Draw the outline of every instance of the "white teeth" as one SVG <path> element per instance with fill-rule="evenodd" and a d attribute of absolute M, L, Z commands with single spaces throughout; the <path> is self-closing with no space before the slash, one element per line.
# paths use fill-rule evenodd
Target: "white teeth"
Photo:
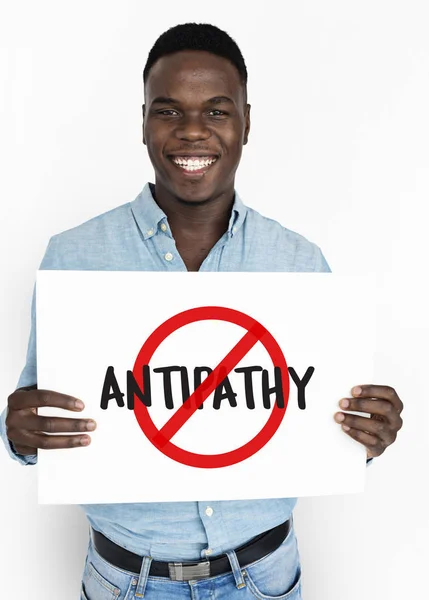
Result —
<path fill-rule="evenodd" d="M 218 159 L 214 158 L 199 160 L 194 160 L 190 159 L 186 160 L 181 158 L 173 159 L 174 163 L 188 171 L 194 171 L 210 165 L 214 163 Z"/>

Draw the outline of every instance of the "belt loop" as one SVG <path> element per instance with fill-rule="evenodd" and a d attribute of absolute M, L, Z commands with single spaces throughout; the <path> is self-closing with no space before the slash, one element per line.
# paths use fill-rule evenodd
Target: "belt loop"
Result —
<path fill-rule="evenodd" d="M 239 589 L 246 587 L 246 583 L 245 583 L 241 569 L 236 554 L 234 550 L 230 550 L 225 552 L 229 560 L 233 574 L 235 579 L 236 587 Z"/>
<path fill-rule="evenodd" d="M 149 556 L 144 556 L 142 561 L 142 565 L 137 586 L 135 594 L 135 598 L 143 598 L 144 596 L 151 563 L 153 558 Z"/>

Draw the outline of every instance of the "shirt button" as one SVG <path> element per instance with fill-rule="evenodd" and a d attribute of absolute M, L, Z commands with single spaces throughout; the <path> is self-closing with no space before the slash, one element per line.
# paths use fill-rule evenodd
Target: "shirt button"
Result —
<path fill-rule="evenodd" d="M 232 230 L 234 234 L 237 230 L 237 228 L 235 225 L 232 229 Z"/>
<path fill-rule="evenodd" d="M 172 261 L 173 259 L 173 254 L 169 252 L 167 252 L 164 257 L 166 261 Z"/>
<path fill-rule="evenodd" d="M 204 551 L 205 555 L 209 555 L 212 554 L 212 549 L 210 548 L 208 548 Z"/>
<path fill-rule="evenodd" d="M 160 226 L 161 229 L 164 233 L 167 229 L 167 227 L 165 223 L 162 223 Z"/>
<path fill-rule="evenodd" d="M 207 507 L 205 511 L 205 514 L 210 517 L 211 517 L 214 511 L 213 510 L 211 507 Z"/>
<path fill-rule="evenodd" d="M 149 229 L 147 232 L 147 235 L 151 236 L 151 234 L 152 236 L 154 232 L 153 229 Z"/>

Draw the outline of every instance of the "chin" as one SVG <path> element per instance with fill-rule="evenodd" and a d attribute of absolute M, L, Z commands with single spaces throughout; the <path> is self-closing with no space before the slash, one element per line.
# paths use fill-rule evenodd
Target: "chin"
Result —
<path fill-rule="evenodd" d="M 195 197 L 187 197 L 182 194 L 181 195 L 177 194 L 176 197 L 179 202 L 183 204 L 192 205 L 201 205 L 205 204 L 209 202 L 213 199 L 213 196 Z"/>
<path fill-rule="evenodd" d="M 187 185 L 183 186 L 172 185 L 170 188 L 171 193 L 182 203 L 195 205 L 198 204 L 203 204 L 208 202 L 219 194 L 214 187 L 188 183 Z"/>

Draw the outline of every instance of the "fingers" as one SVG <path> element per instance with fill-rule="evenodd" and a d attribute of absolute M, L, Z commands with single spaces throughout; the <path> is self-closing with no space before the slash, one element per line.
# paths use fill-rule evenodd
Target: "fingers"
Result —
<path fill-rule="evenodd" d="M 397 411 L 393 406 L 392 403 L 385 400 L 369 399 L 343 398 L 339 403 L 340 407 L 345 410 L 350 411 L 366 413 L 380 416 L 384 418 L 398 429 L 402 428 L 402 419 Z"/>
<path fill-rule="evenodd" d="M 41 416 L 32 413 L 22 420 L 22 427 L 29 431 L 33 431 L 51 433 L 76 433 L 90 431 L 94 431 L 96 427 L 95 421 L 91 419 L 75 419 L 69 418 Z"/>
<path fill-rule="evenodd" d="M 403 409 L 403 404 L 398 395 L 395 389 L 390 386 L 375 385 L 372 384 L 366 385 L 355 386 L 352 391 L 354 397 L 365 398 L 373 398 L 385 400 L 392 404 L 393 408 L 399 413 L 401 413 Z"/>
<path fill-rule="evenodd" d="M 355 386 L 352 391 L 354 397 L 342 399 L 339 404 L 345 410 L 366 413 L 373 415 L 374 420 L 383 420 L 390 424 L 391 428 L 396 432 L 401 429 L 403 422 L 400 414 L 403 409 L 403 404 L 393 387 L 388 386 L 370 385 Z"/>
<path fill-rule="evenodd" d="M 351 437 L 366 446 L 369 456 L 374 457 L 383 453 L 386 448 L 396 440 L 397 434 L 403 423 L 400 413 L 403 409 L 403 404 L 395 390 L 391 386 L 368 385 L 363 385 L 352 388 L 353 398 L 344 398 L 338 403 L 343 410 L 370 414 L 371 418 L 339 412 L 334 415 L 335 420 L 342 425 L 343 430 Z"/>
<path fill-rule="evenodd" d="M 14 410 L 18 410 L 32 408 L 37 408 L 46 406 L 60 408 L 73 411 L 80 411 L 84 408 L 84 404 L 81 400 L 68 395 L 63 394 L 49 390 L 34 390 L 32 391 L 18 390 L 9 396 L 8 403 L 9 409 Z"/>
<path fill-rule="evenodd" d="M 20 419 L 19 427 L 14 428 L 12 419 L 11 425 L 8 429 L 8 438 L 14 443 L 15 447 L 25 447 L 51 449 L 60 448 L 68 448 L 88 445 L 91 441 L 89 436 L 82 436 L 70 435 L 66 436 L 48 435 L 44 432 L 51 434 L 64 433 L 68 432 L 73 433 L 90 431 L 94 431 L 96 427 L 95 421 L 88 419 L 75 419 L 55 417 L 45 417 L 37 415 L 33 413 L 31 413 Z"/>
<path fill-rule="evenodd" d="M 91 419 L 79 419 L 64 417 L 53 417 L 38 415 L 36 409 L 46 406 L 74 411 L 81 411 L 84 407 L 83 402 L 74 397 L 49 390 L 17 390 L 8 398 L 8 413 L 6 419 L 7 436 L 13 443 L 18 452 L 23 449 L 27 449 L 32 455 L 37 448 L 48 449 L 54 449 L 86 446 L 92 441 L 88 435 L 55 435 L 61 433 L 81 433 L 95 430 L 97 424 Z"/>
<path fill-rule="evenodd" d="M 344 427 L 349 428 L 364 433 L 368 436 L 377 438 L 385 443 L 386 446 L 394 442 L 396 438 L 396 431 L 389 426 L 386 422 L 365 417 L 353 415 L 344 415 L 341 413 L 336 413 L 340 415 L 335 421 L 342 423 L 344 431 L 348 432 L 348 429 L 344 429 Z M 341 416 L 345 417 L 342 420 L 340 417 Z"/>
<path fill-rule="evenodd" d="M 373 435 L 367 433 L 361 430 L 351 428 L 346 430 L 343 425 L 343 428 L 349 436 L 364 445 L 367 449 L 367 457 L 369 458 L 378 456 L 383 453 L 386 447 L 384 443 L 377 437 Z"/>
<path fill-rule="evenodd" d="M 60 449 L 80 447 L 89 445 L 91 441 L 91 437 L 83 435 L 82 436 L 70 435 L 65 436 L 55 435 L 48 435 L 44 433 L 37 433 L 25 430 L 18 430 L 13 439 L 14 444 L 20 446 L 26 446 L 34 448 L 47 449 Z"/>

